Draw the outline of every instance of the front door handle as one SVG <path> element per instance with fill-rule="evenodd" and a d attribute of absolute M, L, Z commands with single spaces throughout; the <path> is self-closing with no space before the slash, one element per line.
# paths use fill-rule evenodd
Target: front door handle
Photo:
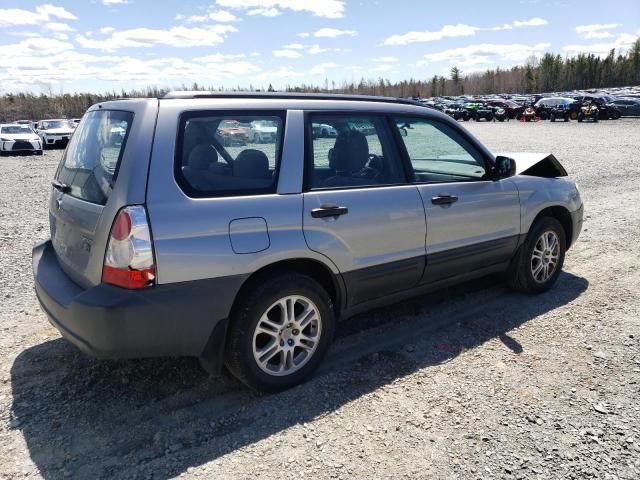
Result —
<path fill-rule="evenodd" d="M 431 200 L 432 204 L 437 205 L 446 205 L 454 203 L 458 201 L 458 197 L 454 195 L 451 195 L 446 193 L 442 193 L 437 196 L 432 198 Z"/>
<path fill-rule="evenodd" d="M 348 213 L 348 207 L 339 206 L 334 204 L 324 204 L 319 207 L 311 210 L 311 216 L 314 218 L 323 218 L 344 215 Z"/>

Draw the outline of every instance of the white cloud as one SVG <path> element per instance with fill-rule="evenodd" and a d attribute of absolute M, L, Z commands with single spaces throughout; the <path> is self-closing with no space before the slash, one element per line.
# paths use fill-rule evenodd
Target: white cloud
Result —
<path fill-rule="evenodd" d="M 445 25 L 438 31 L 427 31 L 417 32 L 415 31 L 400 35 L 392 35 L 384 40 L 384 45 L 404 45 L 417 42 L 428 42 L 440 40 L 449 37 L 455 37 L 474 36 L 479 27 L 462 24 L 458 24 L 456 25 Z"/>
<path fill-rule="evenodd" d="M 338 67 L 339 65 L 333 62 L 325 62 L 327 63 L 322 63 L 313 67 L 309 70 L 309 74 L 314 75 L 325 75 L 329 69 L 333 69 Z"/>
<path fill-rule="evenodd" d="M 305 47 L 305 45 L 297 43 L 293 43 L 291 44 L 286 45 L 282 48 L 287 49 L 298 50 L 306 48 Z"/>
<path fill-rule="evenodd" d="M 25 91 L 39 86 L 46 89 L 60 87 L 68 83 L 69 77 L 77 80 L 99 81 L 127 85 L 127 87 L 163 84 L 182 83 L 185 78 L 202 83 L 211 82 L 213 72 L 216 84 L 233 79 L 238 81 L 249 75 L 255 75 L 262 72 L 260 67 L 243 59 L 241 54 L 214 54 L 189 60 L 175 57 L 146 59 L 127 56 L 103 55 L 96 55 L 75 51 L 71 43 L 59 41 L 52 38 L 39 37 L 26 39 L 13 45 L 6 45 L 7 51 L 3 53 L 3 61 L 0 65 L 0 83 L 5 91 Z"/>
<path fill-rule="evenodd" d="M 102 0 L 102 3 L 105 5 L 128 4 L 128 0 Z"/>
<path fill-rule="evenodd" d="M 328 18 L 340 18 L 344 17 L 345 2 L 341 0 L 217 0 L 216 3 L 222 7 L 236 9 L 249 10 L 249 14 L 270 16 L 274 16 L 280 14 L 280 10 L 291 10 L 297 12 L 307 12 L 317 16 Z"/>
<path fill-rule="evenodd" d="M 230 12 L 225 10 L 210 11 L 203 15 L 196 15 L 188 17 L 187 21 L 196 23 L 199 22 L 212 21 L 222 23 L 226 23 L 238 21 L 239 19 L 234 15 Z M 175 18 L 179 20 L 185 18 L 184 15 L 179 15 Z"/>
<path fill-rule="evenodd" d="M 582 25 L 575 27 L 575 31 L 585 40 L 594 39 L 598 39 L 613 38 L 614 34 L 610 33 L 608 30 L 619 28 L 621 24 L 590 24 L 588 25 Z"/>
<path fill-rule="evenodd" d="M 64 32 L 75 31 L 72 27 L 67 24 L 58 22 L 50 22 L 44 25 L 45 29 L 57 32 Z"/>
<path fill-rule="evenodd" d="M 581 53 L 590 53 L 599 56 L 607 56 L 612 49 L 616 49 L 618 52 L 628 50 L 637 39 L 636 35 L 625 33 L 620 33 L 614 41 L 585 45 L 568 45 L 563 47 L 563 51 L 568 55 L 575 55 Z"/>
<path fill-rule="evenodd" d="M 620 26 L 619 24 L 591 24 L 587 25 L 582 25 L 575 27 L 575 31 L 580 34 L 582 34 L 594 31 L 604 30 L 608 30 L 616 28 Z"/>
<path fill-rule="evenodd" d="M 332 28 L 325 27 L 313 33 L 313 37 L 324 38 L 334 38 L 342 36 L 356 36 L 357 32 L 353 30 L 343 30 Z"/>
<path fill-rule="evenodd" d="M 109 37 L 103 40 L 97 40 L 80 35 L 76 36 L 76 40 L 84 49 L 98 49 L 109 51 L 126 48 L 151 47 L 157 45 L 164 45 L 181 48 L 186 47 L 212 46 L 222 43 L 225 39 L 228 33 L 238 31 L 231 25 L 214 25 L 210 27 L 189 28 L 180 26 L 173 27 L 168 30 L 141 28 L 119 31 L 112 31 Z"/>
<path fill-rule="evenodd" d="M 335 49 L 323 48 L 316 44 L 317 45 L 310 45 L 307 51 L 310 55 L 315 55 L 323 53 L 330 51 L 335 51 L 340 49 Z"/>
<path fill-rule="evenodd" d="M 248 15 L 252 16 L 261 15 L 259 16 L 273 17 L 281 15 L 282 13 L 281 11 L 275 8 L 257 8 L 247 11 Z"/>
<path fill-rule="evenodd" d="M 417 62 L 418 66 L 428 65 L 432 63 L 443 62 L 447 62 L 452 65 L 456 65 L 467 70 L 471 67 L 487 67 L 500 64 L 522 62 L 532 55 L 541 55 L 546 49 L 550 47 L 550 43 L 539 43 L 534 45 L 518 44 L 488 44 L 484 44 L 470 45 L 465 47 L 450 49 L 439 52 L 424 55 L 424 59 Z"/>
<path fill-rule="evenodd" d="M 62 7 L 55 6 L 50 4 L 36 6 L 34 11 L 13 8 L 5 9 L 0 9 L 0 27 L 30 25 L 37 25 L 49 22 L 54 18 L 68 20 L 77 20 L 77 17 Z"/>
<path fill-rule="evenodd" d="M 375 63 L 391 63 L 398 62 L 398 58 L 397 57 L 389 56 L 383 56 L 381 57 L 376 57 L 371 60 Z"/>
<path fill-rule="evenodd" d="M 197 57 L 193 58 L 193 61 L 205 63 L 218 63 L 229 60 L 242 59 L 247 57 L 243 54 L 230 54 L 214 53 L 216 54 L 205 55 L 207 56 Z"/>
<path fill-rule="evenodd" d="M 99 29 L 100 33 L 107 35 L 115 31 L 115 28 L 111 27 L 103 27 Z"/>
<path fill-rule="evenodd" d="M 485 28 L 463 24 L 451 25 L 445 25 L 440 30 L 436 31 L 409 32 L 401 35 L 393 35 L 384 40 L 384 45 L 404 45 L 419 42 L 428 42 L 441 40 L 445 38 L 473 36 L 479 31 L 488 30 L 493 31 L 510 30 L 519 28 L 532 27 L 547 25 L 548 21 L 539 17 L 534 17 L 528 20 L 515 20 L 508 24 L 504 24 L 488 28 Z"/>
<path fill-rule="evenodd" d="M 513 23 L 514 28 L 518 28 L 534 26 L 543 26 L 548 24 L 548 21 L 539 17 L 534 17 L 529 20 L 521 21 L 516 20 Z"/>
<path fill-rule="evenodd" d="M 280 49 L 278 50 L 273 50 L 272 52 L 275 57 L 287 58 L 294 59 L 302 57 L 302 54 L 295 50 Z"/>

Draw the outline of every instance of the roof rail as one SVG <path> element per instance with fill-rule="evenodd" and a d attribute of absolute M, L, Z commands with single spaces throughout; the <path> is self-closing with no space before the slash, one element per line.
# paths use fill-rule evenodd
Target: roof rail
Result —
<path fill-rule="evenodd" d="M 210 98 L 251 99 L 315 100 L 333 100 L 354 101 L 377 102 L 394 103 L 420 106 L 425 108 L 425 105 L 415 100 L 402 98 L 377 96 L 324 93 L 275 92 L 221 92 L 199 91 L 172 91 L 159 98 L 162 99 L 187 99 Z"/>

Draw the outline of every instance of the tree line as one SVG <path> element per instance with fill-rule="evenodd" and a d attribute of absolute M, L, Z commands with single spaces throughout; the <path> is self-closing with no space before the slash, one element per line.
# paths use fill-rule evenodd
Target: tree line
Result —
<path fill-rule="evenodd" d="M 497 68 L 465 75 L 458 67 L 452 67 L 449 77 L 435 75 L 429 79 L 410 79 L 391 83 L 388 78 L 362 79 L 358 82 L 336 84 L 325 79 L 322 85 L 287 85 L 284 90 L 292 92 L 322 92 L 407 97 L 432 97 L 444 95 L 507 93 L 533 93 L 640 85 L 640 40 L 638 38 L 626 53 L 617 53 L 613 48 L 605 58 L 590 54 L 579 54 L 568 58 L 546 52 L 541 58 L 531 57 L 525 64 L 503 69 Z M 160 97 L 170 89 L 148 87 L 144 89 L 117 92 L 60 94 L 9 93 L 0 96 L 0 122 L 22 119 L 67 118 L 81 117 L 88 107 L 96 103 L 117 98 L 144 97 Z M 256 91 L 255 86 L 227 88 L 223 87 L 207 87 L 195 84 L 177 87 L 184 90 Z M 270 84 L 265 90 L 274 91 Z"/>

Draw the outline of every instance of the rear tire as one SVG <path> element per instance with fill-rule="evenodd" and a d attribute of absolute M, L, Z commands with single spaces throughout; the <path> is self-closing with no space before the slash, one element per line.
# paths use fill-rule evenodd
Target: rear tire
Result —
<path fill-rule="evenodd" d="M 519 248 L 511 261 L 506 274 L 506 280 L 509 287 L 513 289 L 524 293 L 535 294 L 541 293 L 549 289 L 556 281 L 562 269 L 566 251 L 566 237 L 564 229 L 557 219 L 544 216 L 534 222 L 524 242 Z M 544 238 L 548 238 L 546 244 Z"/>
<path fill-rule="evenodd" d="M 284 273 L 252 285 L 240 299 L 231 316 L 225 350 L 225 364 L 230 372 L 243 383 L 256 390 L 268 392 L 282 391 L 304 381 L 316 370 L 326 353 L 334 335 L 335 321 L 331 298 L 322 286 L 310 277 L 295 273 Z M 311 312 L 307 317 L 302 313 Z M 286 310 L 279 305 L 286 305 Z"/>

